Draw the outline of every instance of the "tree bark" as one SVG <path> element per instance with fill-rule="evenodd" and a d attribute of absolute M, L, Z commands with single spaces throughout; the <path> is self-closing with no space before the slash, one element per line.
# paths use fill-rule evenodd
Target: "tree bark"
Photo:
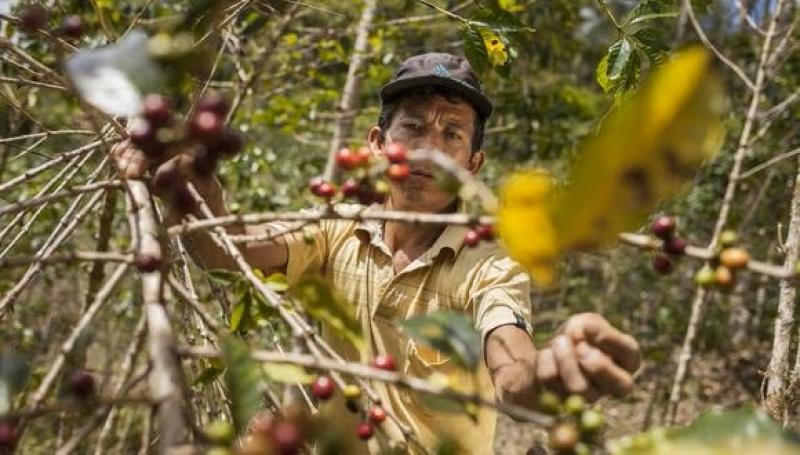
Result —
<path fill-rule="evenodd" d="M 335 162 L 333 158 L 338 150 L 345 144 L 345 139 L 351 135 L 355 112 L 360 79 L 359 76 L 366 60 L 365 56 L 367 51 L 369 34 L 375 15 L 377 0 L 365 0 L 362 12 L 356 33 L 356 38 L 339 107 L 339 115 L 334 126 L 334 134 L 330 146 L 328 158 L 324 174 L 325 180 L 331 180 L 335 170 Z"/>

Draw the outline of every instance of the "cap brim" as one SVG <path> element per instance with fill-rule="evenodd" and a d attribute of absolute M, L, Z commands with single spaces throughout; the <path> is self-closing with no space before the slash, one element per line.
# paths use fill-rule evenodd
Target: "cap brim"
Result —
<path fill-rule="evenodd" d="M 468 84 L 447 77 L 443 77 L 435 75 L 424 75 L 426 76 L 410 77 L 393 81 L 383 86 L 380 92 L 381 99 L 385 102 L 390 100 L 401 92 L 413 88 L 427 86 L 438 86 L 450 88 L 462 96 L 473 105 L 479 115 L 485 119 L 489 117 L 493 111 L 493 107 L 490 101 L 484 95 Z"/>

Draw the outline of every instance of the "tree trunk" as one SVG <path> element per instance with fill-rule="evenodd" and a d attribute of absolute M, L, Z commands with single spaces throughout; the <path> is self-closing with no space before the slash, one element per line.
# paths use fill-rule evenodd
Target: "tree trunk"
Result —
<path fill-rule="evenodd" d="M 333 158 L 338 150 L 345 144 L 346 138 L 351 135 L 357 101 L 359 77 L 365 62 L 365 55 L 367 51 L 369 34 L 376 11 L 376 0 L 365 0 L 364 5 L 356 33 L 356 38 L 339 107 L 339 115 L 334 126 L 334 134 L 330 145 L 329 156 L 324 175 L 325 180 L 331 180 L 335 170 L 335 162 Z"/>
<path fill-rule="evenodd" d="M 779 421 L 783 419 L 786 402 L 787 382 L 790 364 L 790 353 L 795 310 L 796 290 L 794 283 L 785 279 L 780 281 L 778 308 L 774 328 L 772 353 L 767 371 L 767 392 L 764 405 L 772 417 Z M 791 203 L 790 217 L 786 241 L 784 247 L 785 254 L 784 267 L 787 271 L 793 271 L 798 258 L 798 250 L 800 222 L 800 160 Z"/>

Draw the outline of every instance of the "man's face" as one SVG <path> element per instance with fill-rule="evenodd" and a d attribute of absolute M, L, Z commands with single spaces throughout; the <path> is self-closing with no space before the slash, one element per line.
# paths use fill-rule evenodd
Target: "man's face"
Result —
<path fill-rule="evenodd" d="M 439 95 L 424 97 L 412 97 L 403 99 L 397 107 L 388 129 L 385 133 L 383 144 L 377 143 L 371 131 L 370 137 L 373 151 L 382 153 L 385 146 L 393 142 L 403 143 L 409 150 L 420 149 L 430 149 L 439 150 L 473 173 L 477 173 L 483 163 L 483 151 L 472 153 L 472 142 L 476 112 L 466 101 L 452 101 Z M 389 181 L 393 199 L 401 208 L 418 211 L 438 211 L 449 205 L 455 199 L 455 195 L 439 188 L 436 181 L 435 167 L 432 163 L 415 161 L 410 163 L 411 175 L 406 179 L 398 182 Z"/>

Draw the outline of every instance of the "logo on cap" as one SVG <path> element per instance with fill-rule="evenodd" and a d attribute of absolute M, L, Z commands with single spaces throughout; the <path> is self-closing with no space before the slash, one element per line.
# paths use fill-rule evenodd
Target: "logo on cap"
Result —
<path fill-rule="evenodd" d="M 442 77 L 450 77 L 450 73 L 442 64 L 439 64 L 435 65 L 432 71 L 435 75 Z"/>

